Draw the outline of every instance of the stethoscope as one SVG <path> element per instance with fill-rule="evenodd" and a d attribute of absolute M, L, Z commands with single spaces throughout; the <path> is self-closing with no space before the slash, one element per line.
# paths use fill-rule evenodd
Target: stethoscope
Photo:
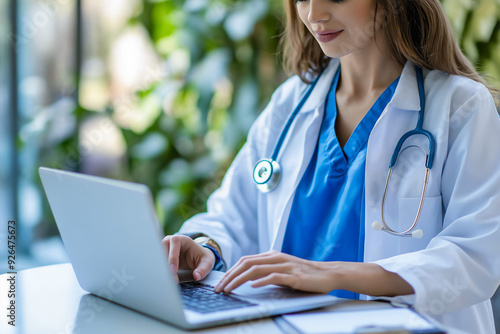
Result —
<path fill-rule="evenodd" d="M 376 221 L 371 225 L 375 230 L 384 231 L 394 236 L 421 238 L 424 232 L 420 229 L 415 229 L 421 214 L 430 173 L 434 157 L 435 149 L 435 140 L 432 134 L 428 131 L 422 128 L 425 108 L 425 94 L 424 90 L 422 68 L 416 67 L 417 80 L 419 92 L 420 104 L 420 109 L 416 128 L 406 133 L 400 138 L 392 156 L 382 198 L 381 218 L 382 222 Z M 393 170 L 401 153 L 410 148 L 416 148 L 421 149 L 426 156 L 426 171 L 419 205 L 416 216 L 413 223 L 407 230 L 399 232 L 389 227 L 385 218 L 385 205 L 388 188 Z M 288 119 L 279 137 L 270 159 L 262 159 L 254 166 L 253 177 L 258 189 L 265 193 L 269 192 L 276 188 L 280 180 L 282 172 L 281 167 L 277 161 L 277 158 L 290 127 L 299 111 L 310 96 L 321 76 L 321 73 L 310 85 L 302 98 Z M 405 141 L 410 137 L 417 135 L 422 135 L 428 138 L 429 144 L 429 154 L 421 147 L 417 145 L 410 145 L 402 148 Z"/>

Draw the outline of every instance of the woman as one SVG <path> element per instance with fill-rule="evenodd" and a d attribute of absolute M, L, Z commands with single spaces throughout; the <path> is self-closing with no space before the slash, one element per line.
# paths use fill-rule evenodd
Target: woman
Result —
<path fill-rule="evenodd" d="M 232 266 L 215 290 L 228 292 L 249 280 L 253 286 L 276 284 L 307 291 L 327 293 L 350 298 L 384 297 L 413 305 L 419 311 L 432 316 L 444 325 L 474 333 L 494 333 L 490 299 L 499 284 L 500 220 L 500 122 L 492 96 L 496 91 L 485 87 L 484 82 L 458 48 L 451 29 L 437 0 L 286 0 L 287 21 L 284 39 L 285 62 L 296 74 L 276 91 L 270 103 L 250 130 L 247 142 L 234 161 L 221 186 L 208 200 L 208 211 L 187 221 L 180 230 L 183 235 L 167 236 L 164 241 L 174 273 L 180 266 L 192 268 L 196 279 L 201 279 L 213 268 L 220 269 L 225 262 Z M 424 235 L 420 238 L 404 238 L 372 229 L 372 222 L 382 220 L 382 202 L 389 161 L 401 136 L 415 127 L 421 107 L 418 83 L 424 86 L 425 108 L 423 126 L 435 139 L 435 154 L 417 227 Z M 411 225 L 419 208 L 426 158 L 415 145 L 428 151 L 430 145 L 424 136 L 413 136 L 403 145 L 409 148 L 398 158 L 384 204 L 384 218 L 390 228 L 402 232 Z M 286 120 L 299 103 L 310 82 L 317 84 L 291 124 L 278 156 L 283 172 L 279 185 L 269 193 L 259 192 L 252 179 L 255 164 L 273 152 Z M 417 77 L 422 68 L 423 78 Z"/>

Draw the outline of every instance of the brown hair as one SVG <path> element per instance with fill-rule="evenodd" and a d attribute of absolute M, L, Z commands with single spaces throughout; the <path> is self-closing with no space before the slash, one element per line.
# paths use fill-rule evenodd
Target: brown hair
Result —
<path fill-rule="evenodd" d="M 489 86 L 462 52 L 455 38 L 454 32 L 438 0 L 375 0 L 375 12 L 373 26 L 373 32 L 377 27 L 383 27 L 382 33 L 385 40 L 388 55 L 403 66 L 408 59 L 422 68 L 432 70 L 436 69 L 451 74 L 460 75 L 481 83 L 488 87 L 492 95 L 497 99 L 500 94 L 499 90 Z M 303 81 L 307 82 L 310 75 L 316 76 L 327 66 L 329 59 L 323 52 L 315 39 L 299 18 L 294 0 L 284 0 L 286 16 L 286 26 L 281 41 L 285 69 L 300 76 Z M 378 18 L 382 18 L 382 22 L 376 22 Z"/>

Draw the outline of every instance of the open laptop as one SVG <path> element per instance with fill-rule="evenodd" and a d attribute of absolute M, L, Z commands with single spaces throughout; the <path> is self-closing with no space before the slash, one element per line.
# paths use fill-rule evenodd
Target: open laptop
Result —
<path fill-rule="evenodd" d="M 182 328 L 193 329 L 327 306 L 342 301 L 330 295 L 312 294 L 275 286 L 253 288 L 247 283 L 236 289 L 228 295 L 214 293 L 213 288 L 224 274 L 213 270 L 202 282 L 178 283 L 168 264 L 166 251 L 161 243 L 163 235 L 156 213 L 150 190 L 144 185 L 40 167 L 39 172 L 43 186 L 65 247 L 79 283 L 84 290 L 101 297 Z"/>

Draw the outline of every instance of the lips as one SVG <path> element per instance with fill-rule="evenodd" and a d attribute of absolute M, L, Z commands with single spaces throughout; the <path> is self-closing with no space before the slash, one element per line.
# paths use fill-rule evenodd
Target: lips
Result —
<path fill-rule="evenodd" d="M 314 31 L 316 39 L 320 42 L 326 43 L 331 41 L 338 37 L 343 31 L 344 30 L 332 31 L 328 31 L 324 30 L 326 31 Z"/>

